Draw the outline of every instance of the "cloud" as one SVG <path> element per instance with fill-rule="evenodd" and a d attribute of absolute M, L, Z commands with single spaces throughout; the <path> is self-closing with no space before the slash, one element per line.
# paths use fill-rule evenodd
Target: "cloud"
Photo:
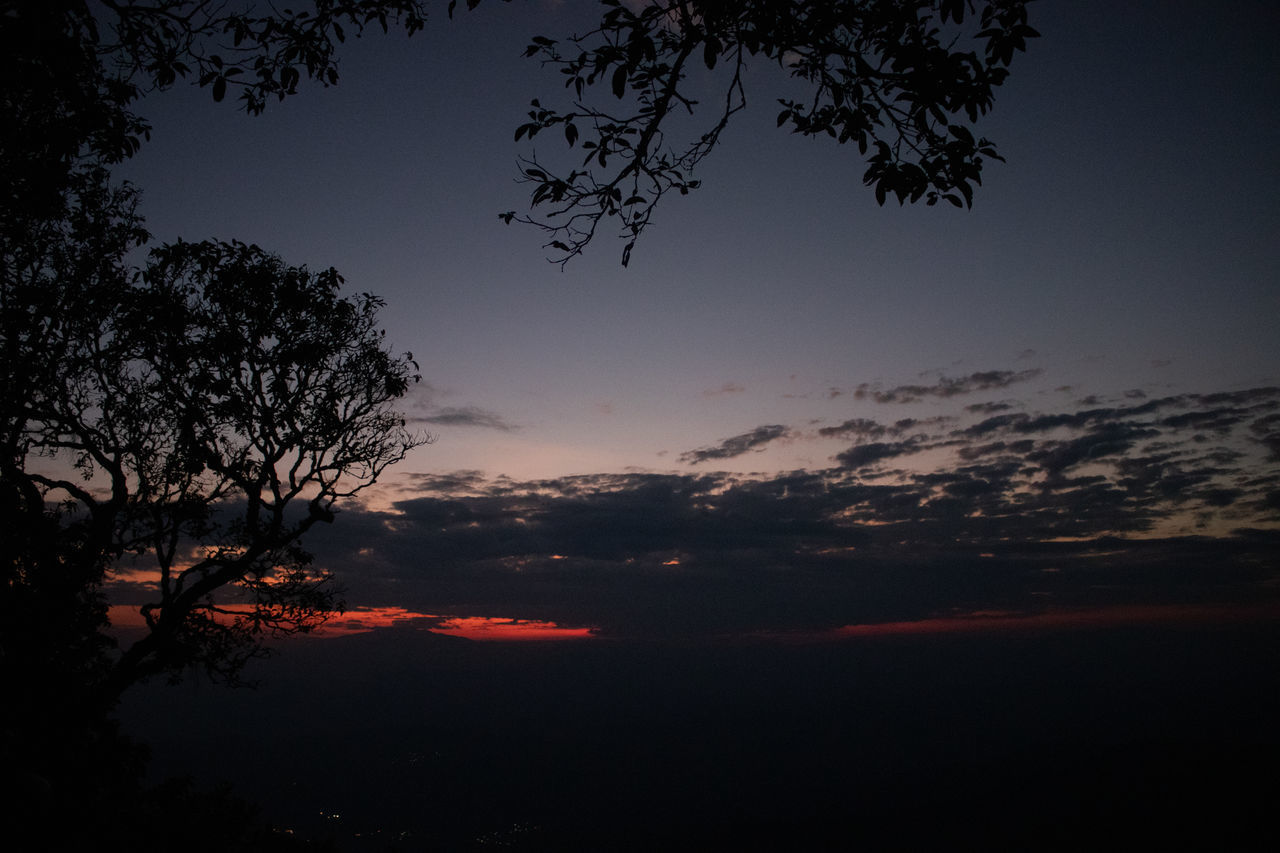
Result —
<path fill-rule="evenodd" d="M 946 398 L 981 391 L 1004 388 L 1015 383 L 1033 379 L 1041 375 L 1042 369 L 1035 368 L 1021 371 L 999 370 L 976 372 L 964 377 L 955 378 L 941 377 L 934 385 L 902 385 L 886 390 L 873 383 L 862 383 L 854 390 L 854 397 L 859 400 L 870 399 L 878 403 L 915 403 L 926 397 Z"/>
<path fill-rule="evenodd" d="M 838 426 L 821 428 L 817 431 L 821 437 L 846 437 L 853 436 L 857 437 L 876 438 L 882 436 L 888 432 L 888 428 L 874 420 L 863 418 L 847 420 Z"/>
<path fill-rule="evenodd" d="M 836 466 L 745 477 L 727 473 L 605 473 L 529 481 L 486 478 L 477 471 L 414 475 L 390 509 L 351 507 L 307 542 L 321 566 L 338 572 L 354 605 L 403 607 L 417 612 L 548 620 L 569 625 L 598 625 L 605 634 L 649 636 L 826 628 L 988 609 L 1031 614 L 1050 607 L 1264 601 L 1280 592 L 1280 478 L 1280 388 L 1144 399 L 1126 405 L 967 415 L 977 422 L 905 419 L 892 425 L 852 418 L 824 437 L 864 439 L 838 456 Z M 781 425 L 767 425 L 689 455 L 688 461 L 730 458 L 784 437 L 802 441 L 805 436 Z M 910 455 L 910 460 L 868 476 L 869 465 Z"/>
<path fill-rule="evenodd" d="M 488 485 L 489 481 L 482 471 L 470 469 L 456 471 L 449 473 L 411 473 L 400 476 L 409 484 L 409 489 L 419 492 L 454 493 L 460 492 L 473 493 Z"/>
<path fill-rule="evenodd" d="M 691 464 L 696 464 L 715 459 L 727 459 L 737 457 L 754 450 L 759 451 L 767 444 L 773 441 L 790 435 L 791 431 L 787 427 L 780 425 L 763 425 L 750 432 L 724 439 L 720 444 L 713 447 L 688 451 L 679 455 L 679 461 Z"/>
<path fill-rule="evenodd" d="M 727 382 L 719 388 L 715 389 L 708 389 L 703 392 L 703 396 L 708 397 L 723 395 L 728 394 L 741 393 L 745 391 L 745 387 L 737 383 L 731 382 Z"/>
<path fill-rule="evenodd" d="M 1259 443 L 1269 450 L 1268 461 L 1280 462 L 1280 414 L 1273 414 L 1258 419 L 1252 422 L 1249 429 Z"/>
<path fill-rule="evenodd" d="M 508 422 L 498 414 L 475 406 L 465 406 L 461 407 L 440 407 L 433 410 L 433 414 L 410 418 L 411 422 L 441 426 L 488 428 L 508 432 L 519 428 Z"/>
<path fill-rule="evenodd" d="M 879 461 L 917 452 L 920 448 L 918 442 L 910 441 L 888 443 L 878 442 L 856 445 L 834 457 L 839 464 L 846 468 L 865 468 Z"/>
<path fill-rule="evenodd" d="M 997 412 L 1006 411 L 1014 408 L 1013 404 L 1006 402 L 986 402 L 984 403 L 971 404 L 964 407 L 965 411 L 971 413 L 992 414 Z"/>

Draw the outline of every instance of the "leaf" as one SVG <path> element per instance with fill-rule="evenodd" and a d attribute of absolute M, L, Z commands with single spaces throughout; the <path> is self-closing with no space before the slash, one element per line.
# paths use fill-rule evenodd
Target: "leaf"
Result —
<path fill-rule="evenodd" d="M 575 125 L 571 123 L 566 123 L 564 131 L 566 140 L 569 146 L 572 147 L 575 143 L 578 136 L 578 131 Z"/>
<path fill-rule="evenodd" d="M 957 139 L 972 147 L 974 143 L 972 134 L 969 129 L 962 125 L 953 125 L 948 126 L 949 133 Z"/>
<path fill-rule="evenodd" d="M 214 80 L 212 88 L 212 95 L 215 102 L 219 102 L 223 100 L 225 96 L 227 82 L 225 77 L 219 76 Z"/>
<path fill-rule="evenodd" d="M 943 0 L 940 10 L 940 15 L 941 19 L 944 23 L 950 18 L 958 23 L 962 22 L 965 11 L 965 5 L 964 0 Z"/>
<path fill-rule="evenodd" d="M 614 96 L 620 99 L 624 96 L 627 80 L 627 69 L 625 65 L 620 65 L 615 71 L 612 78 L 612 89 Z"/>

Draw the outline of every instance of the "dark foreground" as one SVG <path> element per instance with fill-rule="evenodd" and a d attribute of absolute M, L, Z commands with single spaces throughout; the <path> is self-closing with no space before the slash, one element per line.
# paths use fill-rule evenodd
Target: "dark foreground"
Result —
<path fill-rule="evenodd" d="M 615 644 L 597 641 L 528 645 L 482 645 L 421 633 L 384 631 L 350 638 L 298 640 L 257 668 L 261 689 L 233 691 L 201 685 L 144 688 L 128 700 L 122 712 L 127 729 L 152 744 L 154 772 L 229 781 L 275 825 L 346 850 L 871 850 L 1280 849 L 1280 625 L 1101 629 L 1030 635 L 961 635 L 859 639 L 836 644 L 728 646 Z"/>

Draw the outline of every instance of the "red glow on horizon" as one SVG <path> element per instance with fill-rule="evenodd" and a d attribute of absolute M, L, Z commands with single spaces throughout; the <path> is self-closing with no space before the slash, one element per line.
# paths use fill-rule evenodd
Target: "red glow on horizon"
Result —
<path fill-rule="evenodd" d="M 335 616 L 311 633 L 318 636 L 335 637 L 364 633 L 384 628 L 407 627 L 484 642 L 543 641 L 579 640 L 593 637 L 596 629 L 591 627 L 566 627 L 550 621 L 493 617 L 457 617 L 419 613 L 402 607 L 361 607 Z M 109 617 L 112 627 L 119 630 L 147 629 L 138 605 L 112 605 L 109 609 Z M 229 605 L 228 610 L 250 610 L 251 605 Z"/>
<path fill-rule="evenodd" d="M 141 614 L 141 606 L 131 605 L 109 605 L 108 610 L 108 618 L 112 627 L 117 629 L 146 628 L 146 623 Z"/>
<path fill-rule="evenodd" d="M 1265 603 L 1254 605 L 1132 605 L 1029 613 L 983 610 L 909 621 L 852 624 L 826 630 L 764 631 L 742 637 L 787 642 L 840 641 L 871 637 L 914 636 L 1077 629 L 1163 624 L 1206 625 L 1280 619 L 1280 603 Z M 563 641 L 591 639 L 601 636 L 597 627 L 568 627 L 552 621 L 499 617 L 424 614 L 401 607 L 360 607 L 334 617 L 311 633 L 323 637 L 340 637 L 389 628 L 410 628 L 485 642 Z M 112 605 L 108 611 L 112 628 L 131 632 L 147 628 L 138 605 Z M 228 609 L 249 609 L 248 604 Z"/>
<path fill-rule="evenodd" d="M 561 626 L 554 622 L 531 620 L 507 619 L 488 617 L 460 617 L 448 619 L 432 628 L 433 632 L 465 637 L 472 640 L 483 641 L 575 640 L 593 638 L 595 629 L 588 627 L 573 628 Z"/>
<path fill-rule="evenodd" d="M 854 624 L 811 635 L 815 638 L 838 640 L 860 637 L 965 633 L 1031 630 L 1073 629 L 1161 624 L 1218 624 L 1278 618 L 1280 607 L 1274 604 L 1248 605 L 1120 605 L 1087 609 L 1051 611 L 1031 614 L 995 611 L 982 611 L 911 621 Z"/>
<path fill-rule="evenodd" d="M 574 640 L 593 637 L 595 629 L 590 627 L 567 627 L 549 621 L 491 617 L 458 617 L 420 613 L 400 607 L 361 607 L 329 620 L 317 633 L 326 636 L 341 636 L 372 631 L 380 628 L 403 627 L 415 627 L 437 633 L 479 641 L 523 641 Z"/>
<path fill-rule="evenodd" d="M 317 630 L 316 634 L 327 637 L 343 636 L 364 633 L 381 628 L 412 626 L 425 620 L 431 620 L 430 616 L 400 607 L 359 607 L 335 616 Z M 421 628 L 428 629 L 430 624 L 421 624 Z"/>

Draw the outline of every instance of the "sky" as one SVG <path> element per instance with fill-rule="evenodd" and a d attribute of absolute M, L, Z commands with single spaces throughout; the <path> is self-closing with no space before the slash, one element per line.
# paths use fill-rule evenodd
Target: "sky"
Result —
<path fill-rule="evenodd" d="M 845 635 L 879 626 L 989 625 L 993 620 L 1265 619 L 1280 601 L 1280 312 L 1280 65 L 1272 50 L 1280 13 L 1268 0 L 1033 3 L 1030 22 L 1039 32 L 977 129 L 995 142 L 1008 163 L 988 163 L 972 209 L 877 206 L 855 149 L 777 131 L 775 98 L 789 91 L 777 68 L 760 61 L 747 69 L 747 106 L 700 169 L 701 189 L 664 201 L 624 269 L 621 242 L 602 237 L 564 268 L 548 262 L 537 231 L 499 222 L 498 213 L 527 208 L 515 161 L 535 149 L 512 138 L 532 98 L 564 98 L 557 75 L 520 56 L 531 37 L 586 30 L 597 7 L 583 0 L 532 0 L 435 18 L 415 37 L 373 35 L 343 46 L 339 86 L 310 88 L 252 118 L 192 87 L 148 95 L 139 109 L 153 124 L 152 138 L 120 172 L 143 188 L 142 211 L 158 241 L 241 238 L 313 268 L 337 267 L 352 289 L 382 296 L 388 339 L 420 363 L 424 380 L 403 403 L 411 423 L 435 437 L 306 544 L 349 589 L 340 632 L 396 621 L 472 636 L 740 636 Z M 539 137 L 539 157 L 561 156 L 561 146 Z"/>

